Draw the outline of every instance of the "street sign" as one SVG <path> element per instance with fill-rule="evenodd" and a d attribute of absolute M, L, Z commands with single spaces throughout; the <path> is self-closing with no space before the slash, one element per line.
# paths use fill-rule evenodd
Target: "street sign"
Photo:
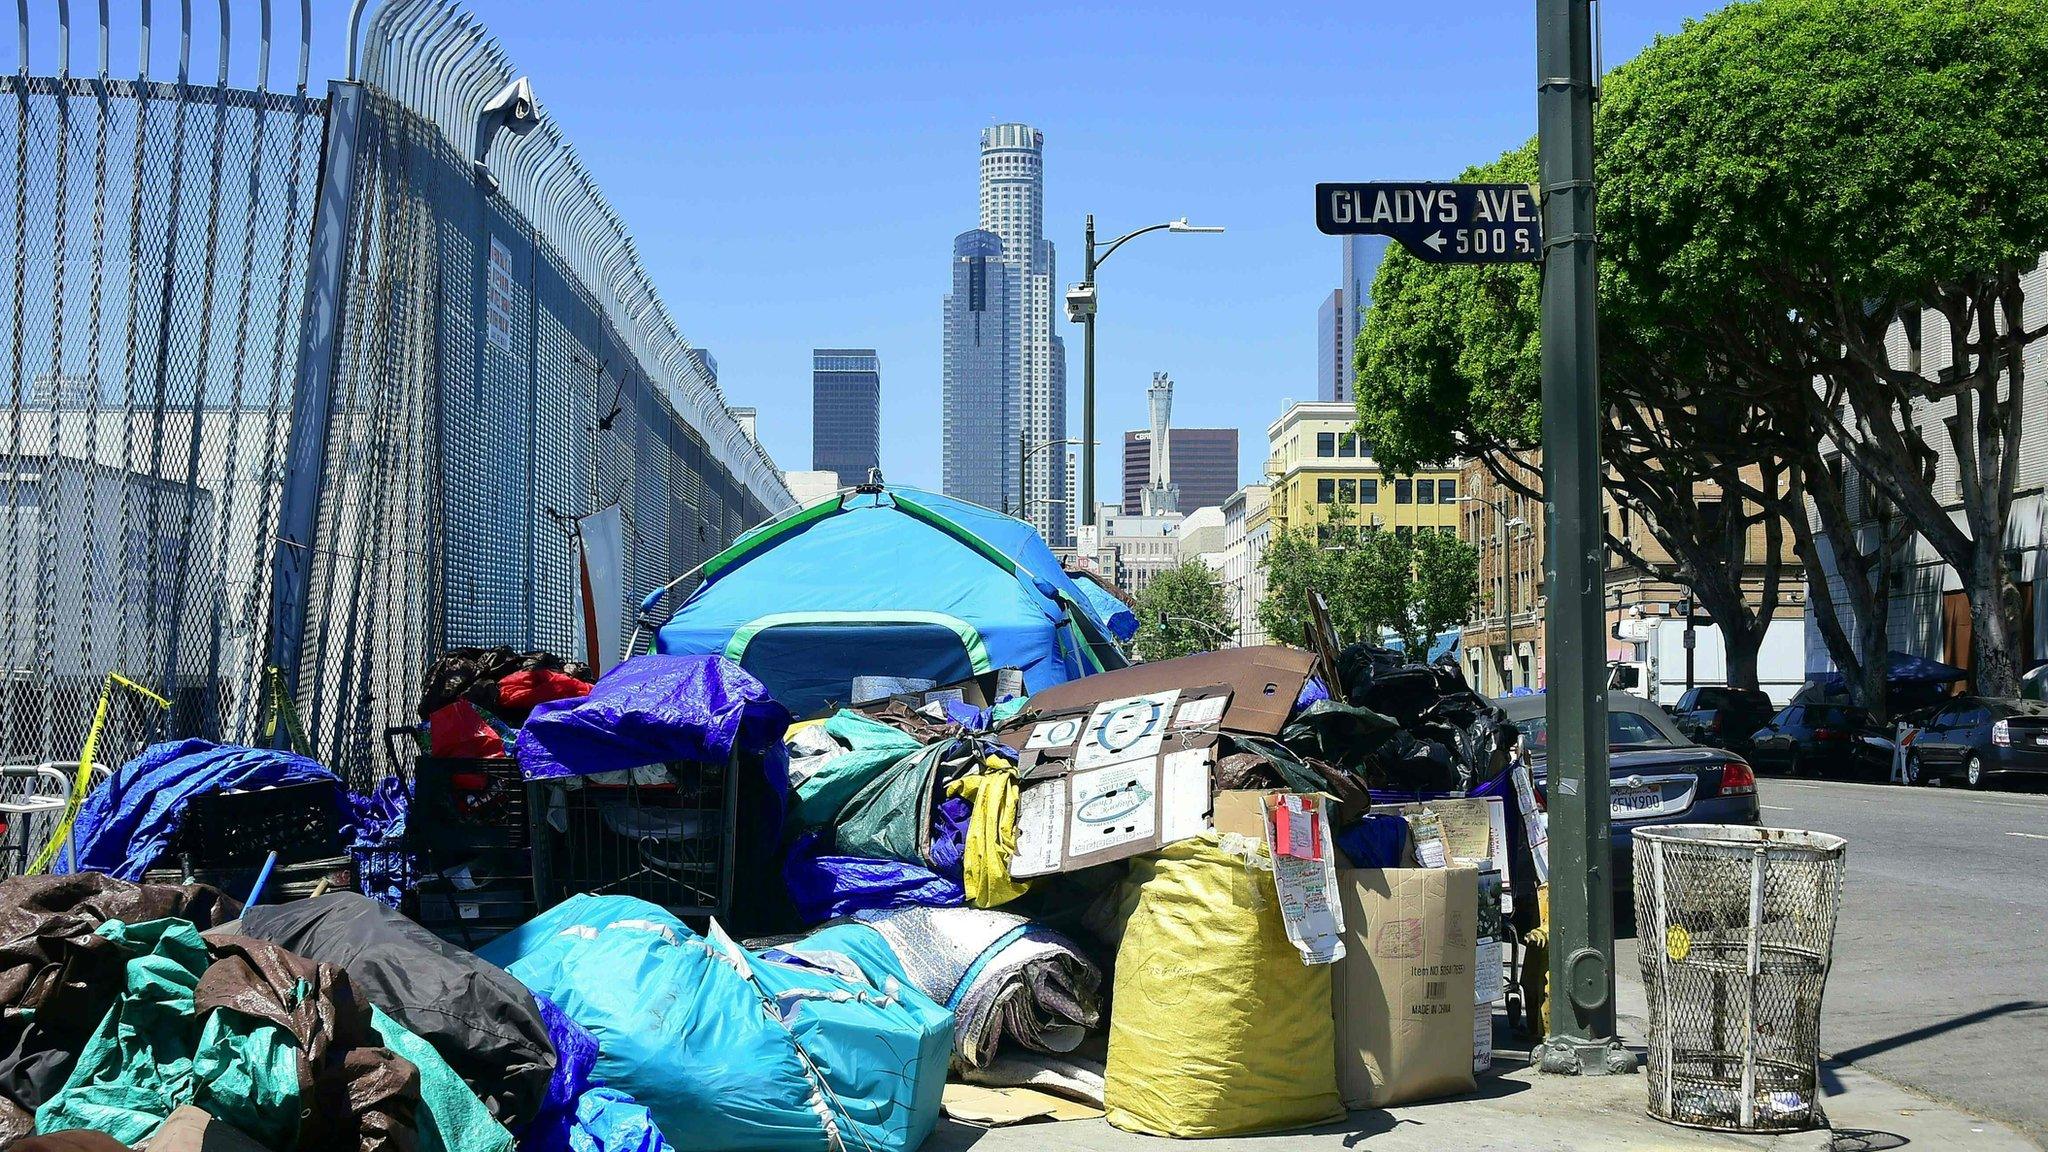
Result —
<path fill-rule="evenodd" d="M 1316 187 L 1316 214 L 1318 230 L 1329 235 L 1374 234 L 1391 236 L 1416 258 L 1435 263 L 1487 263 L 1532 262 L 1541 258 L 1541 213 L 1535 189 L 1530 185 L 1417 182 L 1380 182 L 1376 183 L 1319 183 Z"/>

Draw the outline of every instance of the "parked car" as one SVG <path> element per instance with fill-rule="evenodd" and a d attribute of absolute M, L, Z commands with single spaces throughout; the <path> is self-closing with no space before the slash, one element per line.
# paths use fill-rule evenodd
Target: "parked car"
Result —
<path fill-rule="evenodd" d="M 1841 703 L 1796 702 L 1786 707 L 1752 736 L 1749 759 L 1758 770 L 1783 772 L 1788 774 L 1888 779 L 1894 747 L 1890 734 L 1874 722 L 1867 710 Z"/>
<path fill-rule="evenodd" d="M 1993 776 L 2008 773 L 2048 774 L 2048 701 L 1959 696 L 1939 709 L 1911 734 L 1907 752 L 1907 776 L 1910 783 L 1929 783 L 1945 779 L 1959 779 L 1972 788 L 1984 788 Z"/>
<path fill-rule="evenodd" d="M 1632 884 L 1632 829 L 1643 826 L 1671 824 L 1755 824 L 1760 819 L 1755 776 L 1748 762 L 1725 750 L 1700 746 L 1686 737 L 1661 708 L 1641 698 L 1612 694 L 1608 712 L 1611 833 L 1615 889 L 1626 892 Z M 1547 727 L 1544 696 L 1523 696 L 1497 700 L 1520 729 L 1531 759 L 1539 800 L 1546 796 Z"/>
<path fill-rule="evenodd" d="M 1762 690 L 1715 686 L 1699 686 L 1685 692 L 1673 706 L 1672 713 L 1680 731 L 1699 744 L 1746 754 L 1755 732 L 1769 723 L 1778 708 Z"/>

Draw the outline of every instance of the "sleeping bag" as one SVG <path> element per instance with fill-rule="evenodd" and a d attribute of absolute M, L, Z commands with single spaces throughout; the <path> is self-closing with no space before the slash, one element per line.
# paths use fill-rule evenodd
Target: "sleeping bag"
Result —
<path fill-rule="evenodd" d="M 952 1041 L 952 1015 L 917 990 L 879 939 L 834 947 L 831 937 L 761 954 L 739 948 L 714 922 L 706 938 L 657 905 L 626 896 L 575 896 L 479 951 L 595 1035 L 601 1047 L 593 1078 L 645 1105 L 662 1131 L 702 1152 L 821 1152 L 842 1147 L 885 1152 L 913 1152 L 936 1124 Z"/>

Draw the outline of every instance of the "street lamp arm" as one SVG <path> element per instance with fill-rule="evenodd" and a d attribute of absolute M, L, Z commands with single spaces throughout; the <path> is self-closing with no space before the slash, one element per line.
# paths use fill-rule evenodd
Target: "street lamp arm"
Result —
<path fill-rule="evenodd" d="M 1166 222 L 1141 228 L 1125 234 L 1108 243 L 1104 250 L 1094 258 L 1093 263 L 1097 268 L 1121 246 L 1136 237 L 1150 232 L 1167 229 L 1173 226 L 1173 222 Z"/>

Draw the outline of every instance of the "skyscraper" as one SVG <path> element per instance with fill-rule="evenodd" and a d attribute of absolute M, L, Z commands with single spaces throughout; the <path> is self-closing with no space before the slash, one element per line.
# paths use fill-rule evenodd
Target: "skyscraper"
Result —
<path fill-rule="evenodd" d="M 813 350 L 813 438 L 812 469 L 835 471 L 846 486 L 866 481 L 870 469 L 879 468 L 879 420 L 880 398 L 879 361 L 875 349 L 826 348 Z"/>
<path fill-rule="evenodd" d="M 1141 514 L 1147 516 L 1163 515 L 1181 511 L 1179 487 L 1174 481 L 1171 458 L 1173 439 L 1170 433 L 1171 422 L 1172 382 L 1167 373 L 1155 372 L 1148 393 L 1150 420 L 1147 483 L 1141 494 Z"/>
<path fill-rule="evenodd" d="M 946 429 L 943 447 L 946 492 L 1000 509 L 1007 508 L 1033 524 L 1053 544 L 1067 543 L 1070 495 L 1062 452 L 1043 446 L 1066 437 L 1064 345 L 1053 333 L 1054 249 L 1043 235 L 1042 133 L 1026 124 L 996 125 L 982 130 L 980 160 L 980 227 L 955 239 L 953 291 L 946 303 Z M 987 398 L 998 387 L 984 348 L 957 335 L 976 329 L 974 271 L 977 256 L 981 261 L 983 305 L 1006 318 L 1000 405 Z M 990 273 L 999 266 L 1005 299 L 996 303 L 989 288 Z M 996 427 L 977 427 L 993 409 L 1002 413 Z M 976 472 L 1000 472 L 1000 478 L 969 479 Z M 999 452 L 988 443 L 999 436 L 1005 443 Z M 978 328 L 987 332 L 992 319 L 982 316 Z"/>
<path fill-rule="evenodd" d="M 1219 506 L 1238 488 L 1239 441 L 1237 428 L 1172 428 L 1169 433 L 1173 483 L 1179 490 L 1179 507 L 1184 513 L 1208 506 Z M 1125 431 L 1123 441 L 1122 513 L 1131 516 L 1141 515 L 1143 491 L 1150 482 L 1151 433 L 1149 429 Z"/>
<path fill-rule="evenodd" d="M 1318 400 L 1327 402 L 1351 399 L 1347 369 L 1351 341 L 1347 339 L 1353 328 L 1344 306 L 1346 291 L 1341 287 L 1333 290 L 1325 299 L 1319 311 L 1317 360 L 1318 364 Z"/>
<path fill-rule="evenodd" d="M 1371 286 L 1390 241 L 1386 236 L 1348 235 L 1343 237 L 1343 301 L 1345 353 L 1341 358 L 1342 392 L 1328 399 L 1355 400 L 1356 365 L 1352 352 L 1358 332 L 1363 329 L 1364 315 L 1371 303 Z"/>
<path fill-rule="evenodd" d="M 954 238 L 951 291 L 944 301 L 943 418 L 942 438 L 943 492 L 997 510 L 1013 512 L 1018 509 L 1019 410 L 1015 386 L 1017 314 L 1013 298 L 1014 270 L 1002 260 L 1003 242 L 994 232 L 975 228 Z"/>

